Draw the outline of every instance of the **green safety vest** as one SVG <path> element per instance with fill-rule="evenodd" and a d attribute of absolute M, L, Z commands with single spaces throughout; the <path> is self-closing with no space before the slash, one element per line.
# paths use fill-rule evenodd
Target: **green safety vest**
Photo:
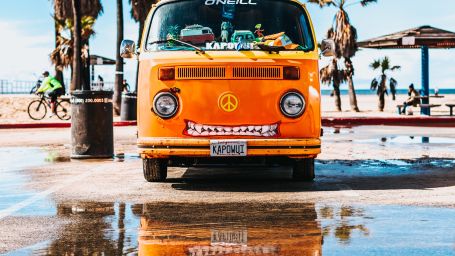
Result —
<path fill-rule="evenodd" d="M 54 77 L 53 76 L 49 76 L 43 80 L 42 84 L 38 90 L 37 92 L 45 92 L 49 90 L 49 91 L 53 91 L 57 89 L 62 88 L 62 84 Z"/>

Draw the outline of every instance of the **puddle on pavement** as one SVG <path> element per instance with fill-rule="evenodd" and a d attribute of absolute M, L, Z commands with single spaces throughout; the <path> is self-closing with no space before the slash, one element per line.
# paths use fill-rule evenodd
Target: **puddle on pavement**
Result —
<path fill-rule="evenodd" d="M 349 134 L 354 134 L 354 130 L 350 127 L 323 127 L 324 134 L 340 134 L 344 135 Z"/>
<path fill-rule="evenodd" d="M 356 142 L 368 143 L 391 144 L 455 144 L 455 138 L 443 137 L 434 137 L 412 136 L 392 136 L 390 137 L 385 137 L 373 139 L 357 140 L 353 140 Z"/>
<path fill-rule="evenodd" d="M 419 158 L 421 159 L 415 159 L 401 160 L 397 159 L 383 160 L 318 160 L 316 163 L 316 167 L 318 176 L 331 177 L 337 176 L 350 177 L 360 177 L 364 178 L 369 177 L 385 177 L 407 175 L 411 175 L 415 176 L 423 174 L 434 173 L 440 171 L 445 173 L 455 171 L 455 159 Z"/>
<path fill-rule="evenodd" d="M 27 168 L 42 166 L 46 164 L 47 151 L 46 152 L 39 148 L 18 148 L 13 147 L 9 148 L 0 148 L 0 211 L 8 208 L 31 197 L 37 192 L 24 186 L 29 183 L 32 178 L 28 175 L 21 171 Z M 46 199 L 34 203 L 27 208 L 27 212 L 23 211 L 19 211 L 16 215 L 23 215 L 28 213 L 26 212 L 32 213 L 35 215 L 55 215 L 55 205 Z"/>
<path fill-rule="evenodd" d="M 37 166 L 45 164 L 45 160 L 47 156 L 46 152 L 39 148 L 12 147 L 0 148 L 0 171 L 7 171 L 24 169 L 25 168 Z"/>
<path fill-rule="evenodd" d="M 47 148 L 19 147 L 10 147 L 6 148 L 0 148 L 0 211 L 6 209 L 32 197 L 37 194 L 37 191 L 28 188 L 26 184 L 33 183 L 30 173 L 25 173 L 24 170 L 34 167 L 44 166 L 44 165 L 71 161 L 68 155 L 63 154 L 59 151 Z M 38 201 L 19 211 L 15 212 L 14 216 L 21 216 L 33 214 L 36 215 L 54 215 L 57 210 L 52 202 L 47 198 Z M 116 155 L 114 159 L 109 161 L 127 161 L 139 159 L 139 154 L 129 153 Z"/>
<path fill-rule="evenodd" d="M 455 219 L 455 210 L 451 209 L 386 206 L 359 206 L 315 204 L 311 203 L 299 204 L 272 204 L 268 203 L 246 204 L 138 204 L 134 205 L 119 203 L 81 203 L 73 205 L 57 205 L 57 216 L 61 218 L 70 218 L 74 220 L 59 231 L 58 239 L 42 242 L 27 248 L 9 253 L 13 255 L 31 254 L 38 255 L 116 255 L 124 254 L 139 255 L 278 255 L 363 255 L 371 253 L 385 255 L 444 255 L 455 254 L 455 222 L 447 221 Z"/>
<path fill-rule="evenodd" d="M 140 155 L 136 153 L 119 153 L 114 156 L 114 161 L 121 162 L 133 160 L 137 160 L 140 159 Z"/>

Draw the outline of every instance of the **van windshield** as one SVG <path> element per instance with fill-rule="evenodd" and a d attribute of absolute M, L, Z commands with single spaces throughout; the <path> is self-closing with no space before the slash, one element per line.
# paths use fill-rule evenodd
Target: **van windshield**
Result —
<path fill-rule="evenodd" d="M 205 50 L 222 51 L 250 50 L 309 51 L 314 50 L 315 46 L 308 17 L 300 5 L 291 1 L 279 0 L 186 0 L 182 1 L 170 1 L 158 6 L 152 18 L 147 40 L 146 49 L 150 51 L 191 51 L 195 49 L 172 41 L 156 43 L 158 41 L 164 41 L 170 39 L 177 39 L 197 46 Z"/>

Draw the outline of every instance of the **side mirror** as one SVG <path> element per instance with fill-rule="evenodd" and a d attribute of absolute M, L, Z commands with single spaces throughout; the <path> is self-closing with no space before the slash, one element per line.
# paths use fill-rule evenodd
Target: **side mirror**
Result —
<path fill-rule="evenodd" d="M 122 58 L 130 59 L 136 57 L 137 55 L 136 49 L 135 42 L 131 40 L 123 40 L 121 44 L 120 50 L 120 54 Z"/>
<path fill-rule="evenodd" d="M 335 48 L 336 47 L 335 44 L 334 40 L 330 39 L 326 39 L 321 42 L 321 54 L 326 57 L 332 57 L 336 55 Z"/>

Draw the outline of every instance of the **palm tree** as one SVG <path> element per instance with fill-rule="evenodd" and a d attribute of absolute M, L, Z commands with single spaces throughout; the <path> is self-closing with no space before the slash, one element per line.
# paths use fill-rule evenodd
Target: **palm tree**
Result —
<path fill-rule="evenodd" d="M 392 78 L 388 79 L 386 71 L 394 71 L 402 68 L 399 66 L 391 66 L 389 58 L 385 57 L 386 58 L 376 60 L 369 66 L 374 70 L 381 69 L 381 75 L 373 79 L 371 83 L 371 89 L 376 90 L 379 97 L 379 102 L 378 107 L 381 112 L 384 110 L 385 102 L 385 94 L 388 94 L 387 84 L 387 80 L 389 80 L 389 87 L 394 101 L 396 98 L 396 89 L 397 83 L 396 79 Z"/>
<path fill-rule="evenodd" d="M 81 51 L 82 42 L 81 33 L 81 9 L 80 0 L 72 0 L 73 20 L 74 21 L 73 36 L 74 40 L 73 45 L 74 52 L 73 50 L 72 79 L 72 89 L 74 88 L 76 90 L 81 89 L 81 70 L 82 66 Z"/>
<path fill-rule="evenodd" d="M 52 0 L 54 5 L 54 13 L 56 24 L 56 30 L 60 29 L 60 31 L 56 32 L 56 49 L 51 54 L 51 59 L 55 66 L 64 67 L 69 63 L 73 63 L 71 51 L 73 50 L 69 46 L 73 45 L 74 32 L 70 29 L 71 33 L 71 39 L 61 38 L 61 33 L 63 29 L 73 28 L 74 13 L 72 1 L 64 0 Z M 83 73 L 82 81 L 84 89 L 90 89 L 90 70 L 89 47 L 89 37 L 94 34 L 93 27 L 94 22 L 103 11 L 103 10 L 100 0 L 79 0 L 80 14 L 82 20 L 81 37 L 83 49 L 81 53 L 83 56 L 83 68 L 79 71 Z M 71 85 L 71 90 L 76 89 L 74 84 Z M 86 29 L 88 24 L 91 23 L 90 28 Z M 77 70 L 73 68 L 72 70 Z"/>
<path fill-rule="evenodd" d="M 120 46 L 123 39 L 124 30 L 123 17 L 123 0 L 117 0 L 117 32 L 116 65 L 116 70 L 114 90 L 113 103 L 114 111 L 116 115 L 120 115 L 121 109 L 121 100 L 123 85 L 122 86 L 123 78 L 123 60 L 120 55 Z"/>
<path fill-rule="evenodd" d="M 55 21 L 58 34 L 56 40 L 56 48 L 51 52 L 50 57 L 51 62 L 55 65 L 57 69 L 62 70 L 71 66 L 73 62 L 73 46 L 74 42 L 73 37 L 74 33 L 73 28 L 74 28 L 72 19 L 68 19 L 65 21 L 61 21 L 56 19 Z M 96 32 L 92 29 L 95 23 L 95 18 L 88 16 L 84 16 L 81 20 L 81 41 L 86 41 Z M 82 58 L 83 63 L 85 63 L 87 54 L 85 47 L 81 50 Z M 68 37 L 64 37 L 65 32 L 71 36 Z M 72 92 L 75 88 L 71 87 Z"/>
<path fill-rule="evenodd" d="M 54 56 L 57 57 L 53 60 L 52 61 L 54 65 L 56 79 L 60 81 L 64 89 L 65 90 L 66 90 L 64 81 L 63 68 L 64 70 L 63 60 L 59 57 L 61 56 Z M 61 35 L 61 31 L 59 28 L 59 22 L 54 16 L 54 22 L 55 42 L 55 48 L 57 49 L 59 46 L 59 39 Z"/>
<path fill-rule="evenodd" d="M 333 6 L 339 9 L 335 16 L 335 23 L 333 27 L 329 29 L 328 33 L 329 37 L 335 41 L 336 46 L 336 57 L 339 59 L 344 56 L 346 68 L 346 80 L 348 84 L 351 109 L 354 111 L 359 112 L 353 80 L 354 70 L 352 63 L 351 58 L 354 57 L 358 49 L 357 42 L 357 31 L 350 23 L 349 17 L 346 11 L 347 8 L 356 4 L 359 4 L 364 7 L 371 3 L 377 2 L 377 0 L 306 0 L 309 2 L 319 4 L 320 8 Z"/>
<path fill-rule="evenodd" d="M 322 83 L 331 85 L 332 83 L 333 87 L 333 92 L 335 99 L 335 104 L 337 111 L 341 111 L 341 105 L 340 88 L 340 84 L 346 81 L 345 72 L 344 72 L 338 68 L 338 62 L 336 58 L 333 58 L 330 64 L 327 66 L 321 69 L 320 74 L 321 79 Z"/>
<path fill-rule="evenodd" d="M 152 6 L 153 5 L 160 1 L 158 0 L 128 0 L 131 5 L 131 16 L 135 21 L 139 23 L 138 44 L 139 45 L 141 45 L 142 35 L 145 25 L 145 21 L 147 17 L 148 13 Z M 139 64 L 139 62 L 137 65 L 136 81 L 135 90 L 137 93 L 138 85 Z"/>

